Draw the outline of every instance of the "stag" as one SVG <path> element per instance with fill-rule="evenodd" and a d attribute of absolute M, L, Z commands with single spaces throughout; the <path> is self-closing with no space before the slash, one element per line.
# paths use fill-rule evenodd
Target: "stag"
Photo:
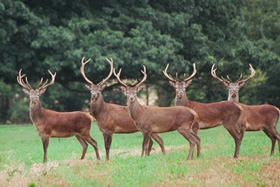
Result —
<path fill-rule="evenodd" d="M 90 80 L 87 77 L 84 70 L 85 66 L 92 59 L 88 59 L 86 62 L 82 57 L 81 66 L 81 73 L 86 81 L 90 85 L 84 85 L 89 89 L 91 93 L 90 112 L 91 114 L 97 121 L 99 128 L 103 134 L 106 152 L 106 157 L 109 161 L 109 154 L 113 136 L 114 133 L 131 133 L 138 132 L 138 130 L 134 123 L 134 122 L 128 114 L 128 110 L 127 106 L 123 106 L 104 102 L 102 94 L 102 90 L 106 87 L 106 82 L 111 76 L 113 72 L 113 60 L 106 59 L 110 65 L 110 72 L 107 77 L 97 84 L 95 84 Z M 165 150 L 163 141 L 156 133 L 152 133 L 152 138 L 159 144 L 163 154 L 165 154 Z M 150 153 L 153 143 L 151 139 L 149 146 L 149 153 Z M 144 153 L 142 148 L 142 157 Z"/>
<path fill-rule="evenodd" d="M 140 85 L 142 85 L 147 78 L 146 69 L 144 65 L 144 71 L 142 71 L 144 77 L 140 82 L 133 86 L 129 86 L 120 79 L 121 69 L 119 71 L 117 75 L 114 68 L 114 74 L 118 80 L 124 87 L 121 87 L 122 89 L 127 95 L 129 114 L 135 122 L 136 126 L 140 129 L 144 136 L 143 145 L 144 151 L 147 156 L 148 146 L 150 139 L 151 134 L 155 133 L 159 133 L 168 132 L 176 130 L 181 134 L 189 141 L 190 145 L 190 151 L 188 156 L 188 160 L 193 158 L 195 143 L 197 146 L 197 155 L 199 158 L 200 152 L 200 139 L 192 130 L 193 126 L 198 126 L 197 119 L 197 114 L 192 110 L 188 108 L 184 107 L 163 107 L 143 106 L 139 103 L 137 97 L 137 93 L 144 87 Z"/>
<path fill-rule="evenodd" d="M 225 85 L 228 90 L 228 101 L 233 101 L 231 102 L 237 103 L 241 106 L 245 114 L 246 118 L 246 122 L 244 126 L 241 126 L 240 132 L 243 138 L 245 131 L 256 131 L 263 130 L 266 135 L 270 138 L 272 142 L 271 155 L 273 155 L 275 148 L 276 140 L 278 140 L 279 151 L 280 149 L 280 134 L 278 133 L 276 128 L 279 117 L 279 109 L 274 106 L 268 104 L 258 105 L 246 105 L 239 102 L 239 90 L 244 86 L 246 82 L 254 77 L 255 71 L 251 64 L 249 64 L 250 68 L 251 74 L 248 78 L 242 80 L 242 73 L 238 79 L 234 84 L 228 75 L 227 76 L 228 80 L 222 77 L 220 79 L 216 74 L 215 64 L 213 64 L 211 70 L 212 76 L 220 81 Z"/>
<path fill-rule="evenodd" d="M 211 103 L 202 103 L 194 101 L 189 100 L 186 94 L 186 88 L 191 84 L 192 80 L 195 75 L 197 71 L 194 63 L 193 66 L 193 71 L 192 75 L 186 78 L 184 73 L 184 77 L 183 81 L 178 81 L 177 72 L 176 75 L 176 80 L 170 75 L 167 72 L 169 65 L 169 63 L 163 72 L 164 74 L 169 80 L 170 85 L 175 88 L 176 92 L 176 106 L 184 106 L 193 109 L 198 115 L 198 120 L 199 126 L 194 131 L 197 135 L 198 128 L 203 130 L 204 129 L 214 128 L 223 124 L 223 125 L 235 140 L 235 150 L 234 157 L 238 159 L 240 147 L 241 141 L 240 142 L 241 136 L 238 130 L 238 126 L 243 123 L 243 119 L 241 109 L 237 104 L 228 101 L 224 101 Z"/>
<path fill-rule="evenodd" d="M 37 88 L 34 91 L 28 81 L 27 76 L 21 75 L 22 69 L 21 69 L 17 77 L 17 81 L 27 95 L 29 95 L 30 101 L 30 105 L 29 110 L 30 118 L 34 125 L 42 140 L 44 152 L 43 162 L 47 162 L 47 151 L 49 143 L 49 139 L 53 137 L 57 137 L 64 138 L 68 137 L 75 136 L 82 146 L 83 148 L 81 159 L 84 159 L 88 147 L 88 143 L 94 147 L 96 154 L 97 159 L 100 160 L 99 152 L 98 151 L 97 142 L 91 137 L 90 132 L 91 126 L 93 119 L 89 114 L 82 112 L 78 111 L 72 112 L 59 112 L 43 108 L 39 98 L 46 90 L 48 86 L 54 85 L 56 73 L 53 74 L 49 71 L 48 71 L 53 79 L 48 83 L 48 78 L 43 84 L 43 77 L 41 80 Z M 25 78 L 25 83 L 23 79 L 23 78 Z"/>
<path fill-rule="evenodd" d="M 255 71 L 251 64 L 249 64 L 251 73 L 252 74 L 245 79 L 242 79 L 242 73 L 236 82 L 233 82 L 227 74 L 227 79 L 226 79 L 222 76 L 220 79 L 216 74 L 215 64 L 213 64 L 211 70 L 211 72 L 212 76 L 222 82 L 227 89 L 228 87 L 228 101 L 233 101 L 231 102 L 239 103 L 239 91 L 245 84 L 248 80 L 252 79 L 255 75 Z"/>

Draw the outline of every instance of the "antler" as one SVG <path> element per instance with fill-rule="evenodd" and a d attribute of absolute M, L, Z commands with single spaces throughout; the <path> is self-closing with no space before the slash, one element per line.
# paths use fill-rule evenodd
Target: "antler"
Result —
<path fill-rule="evenodd" d="M 172 79 L 172 76 L 167 73 L 167 70 L 169 66 L 169 65 L 168 63 L 164 71 L 163 72 L 163 73 L 169 80 L 173 82 L 177 82 L 177 79 L 176 81 L 173 77 Z M 177 74 L 176 72 L 176 76 L 177 78 Z"/>
<path fill-rule="evenodd" d="M 187 78 L 184 78 L 183 82 L 184 81 L 185 82 L 193 78 L 197 72 L 196 67 L 194 62 L 193 67 L 193 71 L 192 75 Z"/>
<path fill-rule="evenodd" d="M 144 76 L 140 83 L 139 83 L 135 86 L 138 87 L 142 84 L 144 83 L 147 78 L 146 68 L 143 64 L 144 72 L 142 69 L 141 72 L 142 72 Z"/>
<path fill-rule="evenodd" d="M 224 82 L 228 84 L 232 83 L 231 82 L 230 78 L 228 77 L 230 76 L 227 76 L 230 81 L 229 81 L 222 77 L 220 79 L 216 74 L 217 67 L 215 70 L 214 68 L 215 64 L 213 64 L 211 69 L 211 73 L 213 77 L 224 83 Z"/>
<path fill-rule="evenodd" d="M 82 75 L 86 81 L 90 84 L 94 85 L 94 83 L 87 78 L 85 74 L 84 69 L 85 65 L 90 61 L 91 61 L 91 58 L 89 58 L 85 63 L 84 61 L 85 57 L 83 57 L 81 61 L 81 65 L 82 63 L 80 70 Z"/>
<path fill-rule="evenodd" d="M 26 78 L 24 73 L 24 75 L 21 75 L 22 69 L 19 70 L 19 75 L 17 77 L 17 82 L 24 88 L 28 90 L 31 90 L 32 88 L 28 82 L 27 80 L 27 76 Z M 24 77 L 25 77 L 27 83 L 23 83 L 25 82 L 21 79 Z"/>
<path fill-rule="evenodd" d="M 42 86 L 40 86 L 43 81 L 43 78 L 41 78 L 41 80 L 39 84 L 37 89 L 41 90 L 47 88 L 49 86 L 53 85 L 55 81 L 56 73 L 56 71 L 53 75 L 50 71 L 49 69 L 48 71 L 52 78 L 51 82 L 48 83 L 48 78 Z"/>
<path fill-rule="evenodd" d="M 90 84 L 95 85 L 95 84 L 86 77 L 84 70 L 85 65 L 90 61 L 91 61 L 91 58 L 89 59 L 85 62 L 84 63 L 84 58 L 86 57 L 83 57 L 81 61 L 81 65 L 82 63 L 80 70 L 82 75 L 86 81 Z M 106 59 L 110 64 L 110 72 L 108 76 L 96 85 L 101 85 L 105 83 L 111 76 L 113 72 L 113 60 L 111 57 L 110 60 L 107 58 Z"/>
<path fill-rule="evenodd" d="M 114 68 L 114 74 L 119 82 L 124 86 L 127 87 L 129 86 L 121 80 L 120 77 L 120 75 L 122 70 L 121 67 L 119 71 L 117 74 Z M 137 83 L 135 87 L 139 87 L 142 83 L 143 85 L 143 82 L 147 79 L 146 68 L 143 64 L 144 70 L 141 70 L 141 72 L 142 72 L 144 76 L 142 80 L 138 84 Z"/>
<path fill-rule="evenodd" d="M 250 68 L 249 68 L 251 72 L 251 74 L 247 79 L 241 80 L 240 79 L 242 78 L 242 74 L 241 73 L 239 80 L 238 78 L 237 83 L 244 82 L 244 83 L 251 79 L 255 76 L 255 71 L 251 64 L 249 64 Z"/>
<path fill-rule="evenodd" d="M 121 84 L 126 87 L 127 87 L 129 86 L 120 79 L 120 75 L 122 70 L 121 67 L 118 73 L 117 75 L 114 67 L 113 71 L 115 76 L 120 83 Z"/>
<path fill-rule="evenodd" d="M 113 60 L 111 57 L 110 60 L 107 58 L 106 59 L 110 64 L 110 72 L 108 76 L 99 83 L 97 84 L 100 85 L 101 85 L 105 83 L 111 76 L 113 72 L 113 68 L 114 70 L 113 65 Z"/>

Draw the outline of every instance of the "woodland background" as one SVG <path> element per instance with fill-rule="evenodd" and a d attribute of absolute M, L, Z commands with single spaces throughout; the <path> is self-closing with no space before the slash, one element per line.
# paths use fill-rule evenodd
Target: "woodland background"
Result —
<path fill-rule="evenodd" d="M 85 82 L 80 73 L 80 61 L 83 56 L 93 59 L 86 67 L 87 76 L 96 83 L 106 77 L 109 71 L 109 65 L 106 61 L 105 57 L 114 58 L 115 69 L 123 68 L 122 77 L 130 79 L 143 78 L 140 70 L 144 64 L 147 68 L 148 78 L 145 84 L 148 88 L 141 93 L 146 96 L 152 93 L 158 96 L 156 104 L 160 106 L 167 106 L 172 105 L 175 95 L 175 91 L 169 84 L 162 72 L 169 62 L 169 72 L 174 76 L 177 71 L 180 75 L 193 73 L 192 64 L 196 63 L 198 72 L 187 90 L 188 99 L 204 102 L 213 102 L 227 99 L 227 91 L 223 84 L 211 77 L 210 71 L 212 64 L 216 63 L 218 76 L 229 74 L 232 79 L 236 80 L 242 72 L 244 76 L 250 75 L 249 62 L 253 65 L 257 72 L 254 78 L 248 82 L 240 92 L 240 102 L 248 104 L 258 104 L 267 103 L 280 107 L 280 101 L 280 34 L 280 0 L 173 0 L 93 0 L 0 0 L 0 124 L 29 123 L 29 99 L 22 91 L 16 80 L 19 69 L 23 68 L 23 73 L 27 75 L 31 84 L 35 89 L 41 77 L 51 78 L 47 71 L 57 72 L 55 85 L 51 86 L 41 98 L 44 107 L 60 111 L 86 110 L 89 106 L 90 92 L 84 87 Z M 126 105 L 126 98 L 119 90 L 119 86 L 112 77 L 108 87 L 103 92 L 106 101 Z"/>

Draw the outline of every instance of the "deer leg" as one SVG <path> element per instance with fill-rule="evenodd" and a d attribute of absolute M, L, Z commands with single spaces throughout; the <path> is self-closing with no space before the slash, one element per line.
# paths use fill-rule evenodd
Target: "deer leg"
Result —
<path fill-rule="evenodd" d="M 240 148 L 242 137 L 240 141 L 241 133 L 242 132 L 240 132 L 236 129 L 234 125 L 230 125 L 226 126 L 224 124 L 224 126 L 230 134 L 234 139 L 235 143 L 235 149 L 234 158 L 238 158 L 239 156 L 239 155 Z"/>
<path fill-rule="evenodd" d="M 238 154 L 238 158 L 239 156 L 239 152 L 242 141 L 245 134 L 246 128 L 245 126 L 242 126 L 240 132 L 239 143 L 238 147 L 239 145 Z"/>
<path fill-rule="evenodd" d="M 47 136 L 41 136 L 42 141 L 43 145 L 44 153 L 44 157 L 43 162 L 47 162 L 47 151 L 49 143 L 49 138 L 51 137 Z"/>
<path fill-rule="evenodd" d="M 148 149 L 148 154 L 149 156 L 152 149 L 153 143 L 153 142 L 151 138 L 150 139 Z"/>
<path fill-rule="evenodd" d="M 151 135 L 154 140 L 160 145 L 161 150 L 163 154 L 166 154 L 163 140 L 162 139 L 158 134 L 154 133 L 151 134 Z"/>
<path fill-rule="evenodd" d="M 188 160 L 193 159 L 194 149 L 195 145 L 195 141 L 191 134 L 190 129 L 178 129 L 178 132 L 181 134 L 189 141 L 190 145 L 190 151 L 188 156 Z"/>
<path fill-rule="evenodd" d="M 144 140 L 143 144 L 145 145 L 143 145 L 144 151 L 145 156 L 146 155 L 150 155 L 148 153 L 148 149 L 150 141 L 150 133 L 149 132 L 145 132 L 144 135 Z"/>
<path fill-rule="evenodd" d="M 109 154 L 112 141 L 112 134 L 109 134 L 103 133 L 105 143 L 106 155 L 107 160 L 109 160 Z"/>
<path fill-rule="evenodd" d="M 97 143 L 89 134 L 87 137 L 83 138 L 85 141 L 89 143 L 94 147 L 96 154 L 97 159 L 100 160 L 99 151 L 98 150 Z"/>
<path fill-rule="evenodd" d="M 143 139 L 142 148 L 141 157 L 145 156 L 144 155 L 144 146 L 145 142 L 144 135 L 143 133 Z"/>
<path fill-rule="evenodd" d="M 274 153 L 276 141 L 276 138 L 272 136 L 272 135 L 267 129 L 263 129 L 263 130 L 267 136 L 271 139 L 272 143 L 271 154 L 271 157 Z"/>
<path fill-rule="evenodd" d="M 82 157 L 81 155 L 81 160 L 84 159 L 88 146 L 88 144 L 84 141 L 86 140 L 83 140 L 80 136 L 76 135 L 77 140 L 79 141 L 83 148 Z"/>
<path fill-rule="evenodd" d="M 279 148 L 279 152 L 280 150 L 280 135 L 277 131 L 276 129 L 276 125 L 275 125 L 269 129 L 265 129 L 268 130 L 270 134 L 271 134 L 273 138 L 277 139 Z"/>
<path fill-rule="evenodd" d="M 200 139 L 197 135 L 197 133 L 193 132 L 191 132 L 191 134 L 195 140 L 196 141 L 197 149 L 197 157 L 200 157 L 200 148 L 201 150 L 200 144 L 201 140 Z"/>
<path fill-rule="evenodd" d="M 143 133 L 143 139 L 142 148 L 141 157 L 143 157 L 145 153 L 145 133 Z"/>
<path fill-rule="evenodd" d="M 194 123 L 193 127 L 192 125 L 192 130 L 197 136 L 199 128 L 199 123 L 195 122 L 197 123 Z"/>

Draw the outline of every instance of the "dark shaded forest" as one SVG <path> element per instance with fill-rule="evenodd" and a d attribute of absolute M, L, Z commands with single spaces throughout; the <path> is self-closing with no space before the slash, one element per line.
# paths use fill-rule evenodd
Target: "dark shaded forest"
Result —
<path fill-rule="evenodd" d="M 90 93 L 85 87 L 85 81 L 80 72 L 81 60 L 83 56 L 93 59 L 86 67 L 86 74 L 95 84 L 108 75 L 109 65 L 106 61 L 106 57 L 114 59 L 114 65 L 116 69 L 123 68 L 122 77 L 130 80 L 141 79 L 142 75 L 140 71 L 143 65 L 147 67 L 148 78 L 145 84 L 149 89 L 144 94 L 154 91 L 158 95 L 157 106 L 169 106 L 175 98 L 175 92 L 162 72 L 169 62 L 169 72 L 174 76 L 177 71 L 182 79 L 184 73 L 190 75 L 193 70 L 191 64 L 196 63 L 197 73 L 187 92 L 189 99 L 204 102 L 227 100 L 227 90 L 222 84 L 211 76 L 211 67 L 215 62 L 219 76 L 229 75 L 235 81 L 241 73 L 245 77 L 250 75 L 249 62 L 256 69 L 256 76 L 248 82 L 240 92 L 240 102 L 248 104 L 260 104 L 267 103 L 280 107 L 280 79 L 279 75 L 280 65 L 280 6 L 278 0 L 233 0 L 177 0 L 173 1 L 165 0 L 101 0 L 80 0 L 76 1 L 66 0 L 0 0 L 0 123 L 29 123 L 29 98 L 24 94 L 16 79 L 19 70 L 23 68 L 23 74 L 27 75 L 31 85 L 35 88 L 39 82 L 41 77 L 50 78 L 48 71 L 57 72 L 56 81 L 41 98 L 44 107 L 60 111 L 87 110 Z M 126 105 L 126 98 L 119 90 L 119 86 L 112 75 L 107 88 L 103 92 L 106 101 Z"/>

